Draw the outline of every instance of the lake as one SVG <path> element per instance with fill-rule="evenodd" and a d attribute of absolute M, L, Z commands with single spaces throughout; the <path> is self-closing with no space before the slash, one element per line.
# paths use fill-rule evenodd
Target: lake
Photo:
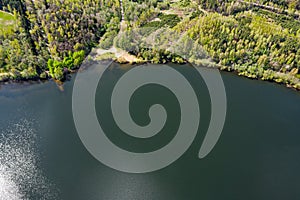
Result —
<path fill-rule="evenodd" d="M 64 91 L 60 91 L 55 82 L 11 84 L 1 86 L 0 95 L 0 199 L 59 199 L 68 200 L 129 199 L 232 199 L 298 199 L 300 195 L 300 129 L 299 125 L 300 107 L 300 93 L 277 84 L 243 78 L 227 72 L 221 72 L 227 95 L 227 115 L 222 135 L 213 150 L 203 159 L 198 159 L 198 153 L 207 129 L 211 112 L 209 94 L 204 81 L 196 74 L 194 69 L 187 65 L 171 65 L 183 74 L 192 84 L 200 103 L 201 119 L 197 136 L 188 150 L 177 160 L 169 166 L 154 172 L 138 174 L 125 173 L 110 168 L 95 159 L 83 145 L 76 131 L 72 113 L 72 93 L 75 75 L 63 85 Z M 142 125 L 149 123 L 147 108 L 156 103 L 161 103 L 167 111 L 168 119 L 161 133 L 149 139 L 137 139 L 122 133 L 113 120 L 109 98 L 115 84 L 131 67 L 113 63 L 104 74 L 101 82 L 98 86 L 95 100 L 97 115 L 104 130 L 110 132 L 107 136 L 113 143 L 127 150 L 135 152 L 147 152 L 161 148 L 173 139 L 180 121 L 180 112 L 178 101 L 167 88 L 156 85 L 145 85 L 134 93 L 130 106 L 132 115 L 136 123 Z M 92 68 L 78 73 L 87 73 Z"/>

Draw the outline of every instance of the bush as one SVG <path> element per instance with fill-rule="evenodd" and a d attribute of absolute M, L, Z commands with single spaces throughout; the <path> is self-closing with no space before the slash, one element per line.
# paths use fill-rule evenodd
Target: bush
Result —
<path fill-rule="evenodd" d="M 103 49 L 108 49 L 113 46 L 114 38 L 119 34 L 115 31 L 113 31 L 105 33 L 101 40 L 100 41 L 99 46 Z"/>
<path fill-rule="evenodd" d="M 179 19 L 178 15 L 172 14 L 164 15 L 166 14 L 160 14 L 159 17 L 161 19 L 161 23 L 165 25 L 167 25 L 171 28 L 172 28 L 178 24 L 180 21 L 180 17 Z"/>
<path fill-rule="evenodd" d="M 49 59 L 47 65 L 49 72 L 50 76 L 55 79 L 59 80 L 63 80 L 64 79 L 64 75 L 63 71 L 65 68 L 71 70 L 78 68 L 83 61 L 85 57 L 85 53 L 83 50 L 72 53 L 70 52 L 69 51 L 69 55 L 62 60 L 64 61 L 52 60 L 54 59 Z"/>

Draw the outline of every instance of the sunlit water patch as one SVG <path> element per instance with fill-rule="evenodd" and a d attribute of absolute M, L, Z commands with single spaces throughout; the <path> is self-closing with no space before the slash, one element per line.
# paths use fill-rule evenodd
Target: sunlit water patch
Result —
<path fill-rule="evenodd" d="M 33 128 L 33 123 L 27 120 L 21 120 L 21 121 L 12 125 L 4 131 L 0 132 L 0 200 L 47 199 L 57 199 L 53 187 L 47 179 L 43 175 L 42 171 L 38 167 L 39 157 L 37 153 L 36 146 L 37 135 Z"/>

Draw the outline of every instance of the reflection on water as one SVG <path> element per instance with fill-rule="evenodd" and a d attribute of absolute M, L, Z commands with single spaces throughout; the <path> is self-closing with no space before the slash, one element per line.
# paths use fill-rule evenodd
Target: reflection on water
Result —
<path fill-rule="evenodd" d="M 22 199 L 22 196 L 17 186 L 10 176 L 7 172 L 8 171 L 4 165 L 3 167 L 1 163 L 0 168 L 0 199 L 2 200 L 8 199 L 13 200 L 17 200 Z"/>
<path fill-rule="evenodd" d="M 80 140 L 75 128 L 72 113 L 72 101 L 73 79 L 64 84 L 64 92 L 59 91 L 55 83 L 50 81 L 45 83 L 22 86 L 18 84 L 3 86 L 0 91 L 0 200 L 15 199 L 50 200 L 119 200 L 148 199 L 163 200 L 167 199 L 178 200 L 208 200 L 223 199 L 264 200 L 299 199 L 300 171 L 300 136 L 299 131 L 300 97 L 299 93 L 271 83 L 250 80 L 227 73 L 222 73 L 226 88 L 228 100 L 228 113 L 223 133 L 218 143 L 209 156 L 204 159 L 198 159 L 198 153 L 207 129 L 211 115 L 209 108 L 210 100 L 204 82 L 200 82 L 188 65 L 180 65 L 178 69 L 183 71 L 188 79 L 198 91 L 201 112 L 200 129 L 196 138 L 188 151 L 173 164 L 161 170 L 147 174 L 132 174 L 122 173 L 105 166 L 92 157 Z M 147 108 L 154 103 L 161 103 L 170 113 L 165 131 L 156 138 L 145 141 L 132 138 L 120 131 L 112 116 L 110 98 L 114 84 L 127 70 L 115 63 L 104 75 L 95 98 L 99 122 L 110 134 L 109 139 L 122 148 L 139 152 L 145 152 L 160 148 L 167 144 L 173 137 L 180 119 L 176 113 L 180 111 L 175 98 L 167 90 L 158 86 L 142 88 L 133 96 L 131 112 L 139 124 L 147 123 Z M 53 196 L 53 190 L 49 181 L 59 189 L 58 195 Z"/>
<path fill-rule="evenodd" d="M 0 133 L 0 200 L 9 200 L 32 199 L 32 196 L 39 199 L 52 199 L 54 193 L 51 191 L 50 186 L 42 175 L 41 171 L 37 167 L 38 158 L 35 149 L 36 134 L 30 121 L 26 120 L 20 120 L 19 122 L 12 125 L 5 131 Z"/>

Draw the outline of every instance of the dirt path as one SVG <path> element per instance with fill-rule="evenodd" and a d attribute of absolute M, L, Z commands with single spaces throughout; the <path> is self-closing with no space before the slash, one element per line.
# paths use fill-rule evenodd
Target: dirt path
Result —
<path fill-rule="evenodd" d="M 246 4 L 257 7 L 263 9 L 267 10 L 280 14 L 285 14 L 285 15 L 289 13 L 289 11 L 287 10 L 282 9 L 270 6 L 259 4 L 254 2 L 250 2 L 242 0 L 238 0 L 238 2 Z M 296 20 L 300 20 L 300 14 L 298 13 L 293 13 L 293 15 Z"/>
<path fill-rule="evenodd" d="M 205 10 L 204 10 L 199 4 L 198 9 L 204 13 L 206 15 L 209 13 Z"/>
<path fill-rule="evenodd" d="M 111 47 L 111 48 L 107 50 L 99 48 L 96 49 L 97 56 L 100 56 L 105 54 L 110 53 L 114 54 L 117 59 L 118 60 L 122 60 L 122 62 L 135 63 L 139 61 L 135 56 L 131 55 L 127 52 L 121 49 L 119 49 L 114 46 Z M 120 30 L 118 34 L 119 35 L 126 30 L 126 26 L 125 15 L 123 4 L 123 0 L 120 0 L 121 14 L 122 18 L 121 16 L 120 26 Z"/>

